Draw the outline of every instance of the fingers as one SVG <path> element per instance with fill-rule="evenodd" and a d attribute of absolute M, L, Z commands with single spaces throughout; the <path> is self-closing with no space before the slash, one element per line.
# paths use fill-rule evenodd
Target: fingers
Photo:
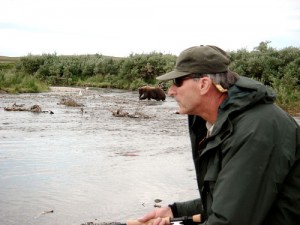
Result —
<path fill-rule="evenodd" d="M 173 217 L 172 211 L 170 207 L 162 207 L 164 208 L 157 209 L 150 212 L 142 217 L 143 218 L 138 219 L 139 222 L 144 223 L 148 222 L 147 223 L 151 222 L 152 225 L 164 225 L 169 224 L 169 218 L 172 217 Z"/>
<path fill-rule="evenodd" d="M 142 217 L 144 218 L 138 220 L 138 223 L 136 223 L 129 221 L 128 220 L 127 225 L 169 225 L 170 223 L 169 224 L 169 219 L 167 218 L 163 218 L 159 217 L 150 219 L 145 218 L 147 217 Z"/>
<path fill-rule="evenodd" d="M 153 221 L 153 225 L 165 225 L 170 224 L 166 221 L 169 221 L 160 217 L 158 217 Z"/>
<path fill-rule="evenodd" d="M 156 216 L 156 211 L 155 210 L 143 216 L 142 218 L 138 219 L 138 221 L 143 222 L 143 223 L 155 218 Z"/>

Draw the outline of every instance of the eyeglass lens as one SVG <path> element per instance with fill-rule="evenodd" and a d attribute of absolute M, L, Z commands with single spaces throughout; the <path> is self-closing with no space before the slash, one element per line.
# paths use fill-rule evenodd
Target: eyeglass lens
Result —
<path fill-rule="evenodd" d="M 181 77 L 173 79 L 173 84 L 178 87 L 182 86 L 184 79 L 184 77 Z"/>
<path fill-rule="evenodd" d="M 173 84 L 177 87 L 183 86 L 182 85 L 184 81 L 184 80 L 188 79 L 199 78 L 203 76 L 204 75 L 198 74 L 191 74 L 189 75 L 177 78 L 174 78 L 173 80 Z"/>

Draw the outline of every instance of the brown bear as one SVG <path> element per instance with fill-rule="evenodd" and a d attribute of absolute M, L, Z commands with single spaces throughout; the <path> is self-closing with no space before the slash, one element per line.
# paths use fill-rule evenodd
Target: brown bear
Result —
<path fill-rule="evenodd" d="M 146 99 L 151 100 L 149 99 L 154 99 L 158 101 L 162 100 L 163 102 L 166 98 L 165 92 L 159 87 L 145 86 L 138 88 L 139 92 L 139 99 L 142 100 Z"/>

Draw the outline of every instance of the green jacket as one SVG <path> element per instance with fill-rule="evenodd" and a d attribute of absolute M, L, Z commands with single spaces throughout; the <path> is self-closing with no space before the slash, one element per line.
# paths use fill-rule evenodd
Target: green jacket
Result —
<path fill-rule="evenodd" d="M 176 202 L 171 209 L 176 212 L 177 216 L 188 216 L 201 213 L 206 224 L 214 225 L 218 224 L 245 225 L 288 225 L 299 224 L 300 218 L 300 129 L 295 120 L 274 103 L 275 95 L 267 87 L 256 81 L 241 76 L 239 80 L 228 90 L 228 97 L 219 108 L 218 117 L 211 136 L 206 139 L 207 130 L 204 120 L 197 116 L 188 116 L 189 128 L 198 186 L 201 198 L 186 202 Z"/>

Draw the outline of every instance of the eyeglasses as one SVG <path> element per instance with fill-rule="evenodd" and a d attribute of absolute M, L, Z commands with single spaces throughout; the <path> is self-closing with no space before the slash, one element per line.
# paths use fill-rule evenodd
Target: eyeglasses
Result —
<path fill-rule="evenodd" d="M 172 80 L 174 85 L 177 87 L 181 87 L 184 81 L 185 80 L 190 79 L 199 78 L 203 77 L 203 74 L 191 74 L 181 77 L 176 78 Z"/>

